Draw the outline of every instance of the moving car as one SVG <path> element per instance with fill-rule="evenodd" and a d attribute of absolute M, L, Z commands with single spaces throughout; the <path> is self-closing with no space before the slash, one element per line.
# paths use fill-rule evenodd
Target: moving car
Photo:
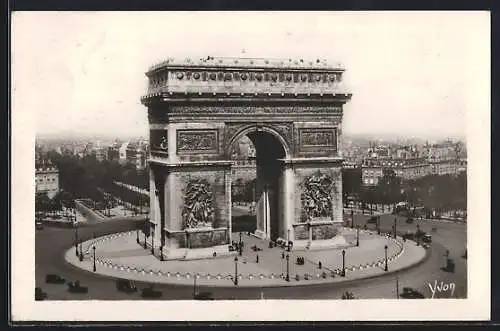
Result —
<path fill-rule="evenodd" d="M 414 222 L 413 218 L 408 218 L 406 221 L 407 224 L 413 224 Z"/>
<path fill-rule="evenodd" d="M 58 275 L 54 274 L 47 274 L 46 277 L 45 281 L 46 283 L 55 284 L 65 284 L 66 282 L 66 280 Z"/>
<path fill-rule="evenodd" d="M 82 286 L 81 285 L 79 281 L 78 280 L 74 282 L 68 282 L 68 291 L 71 293 L 88 293 L 88 287 Z"/>
<path fill-rule="evenodd" d="M 403 288 L 403 292 L 404 293 L 400 294 L 400 298 L 409 299 L 424 299 L 425 297 L 423 294 L 416 290 L 410 287 L 405 287 Z"/>
<path fill-rule="evenodd" d="M 119 279 L 116 283 L 117 289 L 118 290 L 122 292 L 129 293 L 137 292 L 137 288 L 134 282 L 130 280 Z"/>
<path fill-rule="evenodd" d="M 160 298 L 162 295 L 162 293 L 163 292 L 154 290 L 154 289 L 153 285 L 149 285 L 151 286 L 142 289 L 141 293 L 141 297 L 145 298 L 149 298 L 153 299 Z"/>

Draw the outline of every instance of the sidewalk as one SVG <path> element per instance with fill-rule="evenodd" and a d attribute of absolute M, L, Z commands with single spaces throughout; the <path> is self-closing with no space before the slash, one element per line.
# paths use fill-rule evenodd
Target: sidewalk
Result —
<path fill-rule="evenodd" d="M 136 243 L 136 231 L 116 234 L 95 239 L 97 273 L 112 277 L 151 282 L 184 285 L 190 285 L 196 280 L 197 284 L 209 286 L 234 286 L 233 278 L 237 268 L 239 286 L 246 287 L 281 286 L 297 286 L 317 283 L 338 282 L 375 276 L 384 274 L 385 257 L 383 247 L 388 244 L 388 265 L 391 272 L 417 263 L 425 257 L 425 250 L 411 241 L 402 242 L 400 238 L 396 239 L 378 236 L 367 231 L 360 234 L 360 247 L 347 247 L 345 260 L 346 276 L 341 278 L 342 259 L 341 250 L 334 249 L 308 252 L 294 251 L 290 253 L 289 267 L 290 283 L 285 280 L 287 260 L 282 258 L 282 250 L 278 248 L 267 249 L 267 243 L 251 236 L 242 236 L 246 249 L 243 256 L 238 256 L 237 266 L 232 256 L 228 259 L 224 257 L 190 261 L 161 261 L 156 257 L 152 257 L 150 248 L 145 249 Z M 81 263 L 72 249 L 66 253 L 66 261 L 89 272 L 93 270 L 93 260 L 89 253 Z M 305 260 L 304 266 L 295 264 L 297 256 L 303 256 Z M 348 241 L 355 239 L 355 235 L 346 230 L 345 236 Z M 257 253 L 249 249 L 256 243 L 262 250 Z M 84 246 L 89 252 L 94 242 L 85 242 Z M 318 261 L 322 261 L 322 270 L 318 266 Z M 258 253 L 260 262 L 255 262 Z"/>

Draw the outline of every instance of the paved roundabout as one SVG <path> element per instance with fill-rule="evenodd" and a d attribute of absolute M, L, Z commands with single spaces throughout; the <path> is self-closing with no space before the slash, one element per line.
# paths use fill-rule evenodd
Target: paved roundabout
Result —
<path fill-rule="evenodd" d="M 225 287 L 234 286 L 236 271 L 238 276 L 238 287 L 264 287 L 299 286 L 322 283 L 334 283 L 374 277 L 409 268 L 421 262 L 426 256 L 426 250 L 412 241 L 405 241 L 400 237 L 394 238 L 388 234 L 378 235 L 375 231 L 361 230 L 359 236 L 359 246 L 356 246 L 356 231 L 349 228 L 343 228 L 340 234 L 345 243 L 335 248 L 326 249 L 296 250 L 289 253 L 289 261 L 287 270 L 286 252 L 280 248 L 268 248 L 267 242 L 245 234 L 242 238 L 246 248 L 236 263 L 233 256 L 195 260 L 161 261 L 157 255 L 152 255 L 150 246 L 143 247 L 143 238 L 138 239 L 138 233 L 134 231 L 115 233 L 86 241 L 82 244 L 85 254 L 82 262 L 77 258 L 74 248 L 66 251 L 65 260 L 76 267 L 93 273 L 94 261 L 92 248 L 96 246 L 95 273 L 110 277 L 157 283 L 184 285 L 192 284 L 196 281 L 200 285 L 214 287 Z M 304 258 L 304 264 L 297 264 L 299 256 Z M 344 270 L 341 251 L 345 250 Z M 385 247 L 387 246 L 387 271 L 386 269 Z M 259 251 L 251 250 L 252 246 L 260 247 Z"/>
<path fill-rule="evenodd" d="M 377 276 L 360 279 L 349 279 L 350 271 L 346 275 L 346 282 L 309 282 L 292 280 L 290 284 L 294 283 L 293 292 L 284 280 L 285 286 L 268 286 L 256 287 L 234 286 L 230 281 L 226 281 L 227 286 L 207 286 L 196 284 L 198 291 L 211 291 L 216 300 L 247 299 L 339 299 L 345 291 L 353 292 L 356 298 L 364 299 L 397 298 L 396 288 L 399 283 L 400 290 L 407 285 L 423 293 L 428 298 L 450 298 L 450 293 L 437 293 L 433 296 L 429 285 L 436 281 L 457 284 L 453 298 L 467 298 L 467 259 L 460 258 L 467 242 L 466 224 L 424 220 L 418 222 L 422 230 L 430 233 L 432 227 L 438 229 L 433 234 L 433 243 L 427 253 L 427 257 L 414 267 L 401 269 L 395 272 L 389 263 L 389 271 Z M 75 233 L 74 229 L 47 227 L 43 230 L 36 232 L 35 268 L 36 286 L 41 286 L 48 295 L 48 300 L 142 300 L 140 295 L 127 294 L 116 290 L 115 276 L 108 276 L 77 267 L 65 260 L 65 254 L 74 243 Z M 131 231 L 139 228 L 140 222 L 124 218 L 81 227 L 78 232 L 78 238 L 87 241 L 93 238 L 104 237 L 115 233 Z M 194 278 L 184 284 L 156 283 L 155 288 L 163 292 L 163 300 L 188 300 L 193 298 Z M 46 274 L 57 274 L 70 281 L 80 280 L 82 284 L 89 287 L 89 294 L 73 294 L 68 292 L 66 286 L 45 283 Z M 444 255 L 447 249 L 457 264 L 455 273 L 446 272 L 442 270 Z M 381 215 L 381 231 L 389 231 L 394 223 L 394 215 Z M 398 217 L 398 232 L 415 231 L 417 224 L 407 224 L 404 218 Z M 355 215 L 355 224 L 363 225 L 369 216 Z M 146 287 L 150 282 L 146 278 L 136 281 L 138 288 Z M 237 229 L 244 231 L 247 227 L 238 225 Z M 280 263 L 282 264 L 280 252 L 276 250 Z M 291 262 L 292 277 L 294 267 Z M 143 249 L 143 255 L 148 253 Z"/>

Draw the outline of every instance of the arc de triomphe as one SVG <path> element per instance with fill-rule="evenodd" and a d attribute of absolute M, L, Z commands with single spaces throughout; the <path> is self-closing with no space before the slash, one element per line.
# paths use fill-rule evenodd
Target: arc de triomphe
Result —
<path fill-rule="evenodd" d="M 338 149 L 344 104 L 353 96 L 345 89 L 343 82 L 344 70 L 341 65 L 332 65 L 320 60 L 309 62 L 288 60 L 208 57 L 203 59 L 178 61 L 170 59 L 149 69 L 146 74 L 149 80 L 147 94 L 140 99 L 148 109 L 150 133 L 150 223 L 156 249 L 161 246 L 165 259 L 189 258 L 191 252 L 227 252 L 232 239 L 231 234 L 231 145 L 246 134 L 256 147 L 257 171 L 257 222 L 255 235 L 263 239 L 281 239 L 293 242 L 294 247 L 308 246 L 334 239 L 343 217 L 341 167 L 342 161 Z"/>

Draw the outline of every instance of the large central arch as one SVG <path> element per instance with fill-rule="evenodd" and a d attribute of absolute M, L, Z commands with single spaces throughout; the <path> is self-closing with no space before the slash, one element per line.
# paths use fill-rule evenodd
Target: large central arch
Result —
<path fill-rule="evenodd" d="M 232 239 L 231 208 L 231 145 L 243 135 L 249 136 L 256 148 L 259 205 L 256 235 L 264 239 L 280 239 L 293 241 L 294 247 L 309 246 L 335 237 L 337 229 L 342 220 L 341 158 L 338 151 L 343 106 L 352 96 L 343 87 L 342 76 L 345 70 L 340 66 L 331 66 L 320 61 L 310 63 L 265 59 L 209 58 L 194 63 L 190 60 L 178 62 L 171 59 L 151 68 L 146 74 L 149 80 L 148 94 L 141 99 L 147 107 L 150 127 L 150 169 L 151 227 L 156 243 L 161 246 L 165 258 L 188 258 L 210 251 L 225 253 Z"/>
<path fill-rule="evenodd" d="M 255 234 L 262 239 L 270 239 L 285 238 L 287 230 L 291 225 L 287 224 L 287 220 L 283 212 L 284 198 L 286 195 L 286 189 L 284 181 L 284 165 L 283 160 L 290 158 L 289 148 L 281 135 L 270 127 L 265 126 L 259 127 L 253 125 L 241 130 L 230 143 L 230 147 L 235 142 L 245 135 L 251 140 L 256 150 L 256 186 L 255 191 L 257 204 L 256 213 L 256 230 Z"/>

